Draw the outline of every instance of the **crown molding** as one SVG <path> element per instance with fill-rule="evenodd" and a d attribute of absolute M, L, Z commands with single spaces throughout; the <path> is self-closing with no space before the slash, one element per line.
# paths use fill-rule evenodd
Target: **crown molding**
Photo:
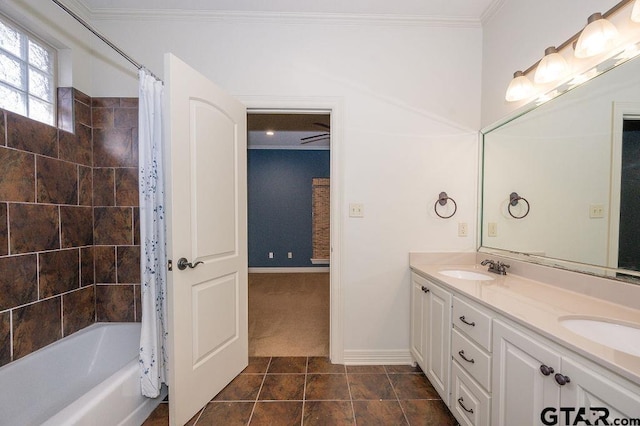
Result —
<path fill-rule="evenodd" d="M 501 9 L 505 2 L 505 0 L 494 0 L 484 11 L 480 17 L 480 23 L 484 24 L 491 20 L 497 13 Z"/>
<path fill-rule="evenodd" d="M 148 20 L 163 21 L 182 20 L 205 21 L 229 21 L 259 23 L 271 23 L 297 25 L 319 24 L 328 25 L 346 25 L 411 26 L 433 27 L 480 28 L 482 23 L 478 18 L 467 17 L 382 15 L 323 13 L 265 12 L 225 11 L 170 9 L 159 10 L 133 9 L 96 9 L 89 11 L 93 21 L 124 21 L 131 20 L 135 21 Z"/>
<path fill-rule="evenodd" d="M 84 1 L 80 0 L 62 0 L 63 3 L 70 9 L 79 16 L 86 21 L 93 19 L 94 13 L 85 3 Z"/>

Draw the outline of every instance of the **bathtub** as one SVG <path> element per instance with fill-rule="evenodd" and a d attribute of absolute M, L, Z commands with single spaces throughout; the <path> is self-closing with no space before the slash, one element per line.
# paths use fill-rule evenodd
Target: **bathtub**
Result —
<path fill-rule="evenodd" d="M 0 425 L 16 426 L 29 425 L 103 425 L 107 426 L 122 425 L 140 426 L 166 395 L 166 390 L 156 399 L 144 398 L 140 391 L 138 356 L 140 323 L 97 323 L 7 365 L 0 369 Z"/>

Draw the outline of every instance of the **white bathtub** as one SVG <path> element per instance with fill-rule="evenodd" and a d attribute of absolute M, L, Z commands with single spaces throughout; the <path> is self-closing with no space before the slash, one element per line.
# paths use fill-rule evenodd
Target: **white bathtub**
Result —
<path fill-rule="evenodd" d="M 98 323 L 0 368 L 0 425 L 14 426 L 31 425 L 84 425 L 99 426 L 130 425 L 139 426 L 155 408 L 166 395 L 166 390 L 160 397 L 153 399 L 142 397 L 140 390 L 138 356 L 140 323 Z"/>

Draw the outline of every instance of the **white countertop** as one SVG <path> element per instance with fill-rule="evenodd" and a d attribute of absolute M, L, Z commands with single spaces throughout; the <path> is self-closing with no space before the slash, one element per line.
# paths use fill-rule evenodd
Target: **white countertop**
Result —
<path fill-rule="evenodd" d="M 640 310 L 635 309 L 508 273 L 504 276 L 487 272 L 487 267 L 478 265 L 460 264 L 447 265 L 412 262 L 410 266 L 413 271 L 479 303 L 560 344 L 640 385 L 640 357 L 608 347 L 571 332 L 560 324 L 559 320 L 565 317 L 573 317 L 594 318 L 640 326 Z M 452 278 L 438 273 L 445 270 L 467 270 L 491 276 L 494 280 L 482 281 Z"/>

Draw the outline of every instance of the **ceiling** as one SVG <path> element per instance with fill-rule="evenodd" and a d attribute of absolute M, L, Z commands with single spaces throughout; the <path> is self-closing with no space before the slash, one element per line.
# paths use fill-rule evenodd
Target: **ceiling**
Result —
<path fill-rule="evenodd" d="M 300 113 L 251 113 L 247 115 L 248 145 L 250 149 L 329 149 L 330 141 L 327 136 L 330 132 L 330 114 Z M 267 132 L 274 132 L 268 135 Z"/>
<path fill-rule="evenodd" d="M 469 20 L 480 20 L 487 11 L 502 3 L 505 0 L 347 0 L 241 0 L 78 0 L 74 1 L 87 7 L 92 12 L 108 12 L 112 10 L 146 10 L 153 11 L 168 10 L 238 12 L 304 13 L 407 16 L 412 16 Z"/>

